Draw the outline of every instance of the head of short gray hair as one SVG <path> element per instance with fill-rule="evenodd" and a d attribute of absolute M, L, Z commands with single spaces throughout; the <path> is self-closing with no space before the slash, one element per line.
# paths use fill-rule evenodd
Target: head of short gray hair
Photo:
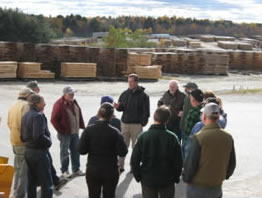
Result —
<path fill-rule="evenodd" d="M 40 102 L 44 99 L 43 98 L 41 95 L 37 94 L 32 94 L 34 95 L 31 95 L 28 101 L 29 105 L 31 106 L 35 106 L 40 103 L 42 103 Z"/>
<path fill-rule="evenodd" d="M 33 89 L 37 87 L 38 87 L 38 82 L 36 81 L 29 81 L 26 86 L 27 87 L 31 89 Z"/>
<path fill-rule="evenodd" d="M 177 85 L 175 86 L 179 87 L 179 82 L 176 80 L 170 80 L 169 83 L 169 85 Z"/>

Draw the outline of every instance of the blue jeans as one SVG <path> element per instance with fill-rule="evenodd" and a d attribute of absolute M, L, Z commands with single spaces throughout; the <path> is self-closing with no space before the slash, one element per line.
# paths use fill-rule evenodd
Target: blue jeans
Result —
<path fill-rule="evenodd" d="M 53 183 L 51 173 L 51 166 L 49 156 L 49 150 L 31 149 L 26 148 L 25 155 L 25 159 L 28 169 L 28 198 L 36 198 L 37 196 L 37 186 L 41 185 L 41 198 L 52 198 L 53 196 Z"/>
<path fill-rule="evenodd" d="M 72 167 L 72 171 L 73 173 L 79 170 L 80 166 L 80 155 L 78 151 L 77 152 L 77 147 L 79 140 L 79 134 L 78 133 L 74 134 L 70 134 L 66 135 L 58 134 L 58 138 L 60 141 L 60 153 L 61 169 L 61 173 L 68 172 L 69 162 L 69 149 L 70 151 L 71 163 Z"/>
<path fill-rule="evenodd" d="M 221 187 L 207 188 L 202 187 L 198 187 L 191 185 L 187 185 L 186 188 L 186 197 L 189 198 L 222 198 L 222 189 Z"/>
<path fill-rule="evenodd" d="M 24 146 L 13 146 L 13 153 L 15 154 L 14 163 L 15 172 L 14 177 L 14 183 L 13 187 L 14 189 L 13 196 L 17 198 L 24 198 L 27 190 L 27 176 L 26 171 L 27 173 L 26 167 L 26 163 L 24 158 L 25 148 Z"/>

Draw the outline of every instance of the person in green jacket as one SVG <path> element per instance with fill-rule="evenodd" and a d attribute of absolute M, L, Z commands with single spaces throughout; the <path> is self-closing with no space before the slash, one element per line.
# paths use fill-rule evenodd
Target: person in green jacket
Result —
<path fill-rule="evenodd" d="M 170 111 L 168 107 L 163 105 L 156 110 L 154 114 L 154 124 L 150 126 L 149 130 L 143 133 L 139 136 L 131 157 L 131 167 L 135 178 L 137 182 L 141 182 L 143 198 L 157 198 L 159 194 L 161 198 L 173 198 L 175 191 L 175 186 L 174 184 L 179 182 L 181 173 L 183 160 L 182 161 L 181 147 L 178 139 L 176 135 L 172 132 L 166 129 L 166 124 L 171 115 Z"/>

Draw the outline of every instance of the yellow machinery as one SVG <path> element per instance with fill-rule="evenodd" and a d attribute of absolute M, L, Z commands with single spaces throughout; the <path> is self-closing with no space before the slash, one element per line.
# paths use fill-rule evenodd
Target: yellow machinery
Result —
<path fill-rule="evenodd" d="M 0 157 L 0 198 L 8 198 L 11 190 L 12 183 L 14 172 L 14 167 L 8 164 L 8 158 L 4 157 Z"/>

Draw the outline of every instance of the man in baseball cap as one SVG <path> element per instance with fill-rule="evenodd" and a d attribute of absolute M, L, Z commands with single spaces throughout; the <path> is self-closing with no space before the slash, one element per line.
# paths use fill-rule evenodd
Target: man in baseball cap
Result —
<path fill-rule="evenodd" d="M 202 119 L 204 126 L 199 133 L 193 136 L 191 142 L 191 146 L 187 157 L 184 163 L 184 169 L 183 180 L 187 183 L 186 188 L 186 197 L 191 198 L 197 198 L 210 197 L 222 197 L 222 184 L 224 180 L 229 178 L 233 173 L 236 165 L 236 159 L 234 145 L 234 141 L 232 135 L 221 128 L 217 121 L 219 118 L 219 112 L 220 110 L 218 105 L 214 103 L 207 103 L 203 109 Z"/>

